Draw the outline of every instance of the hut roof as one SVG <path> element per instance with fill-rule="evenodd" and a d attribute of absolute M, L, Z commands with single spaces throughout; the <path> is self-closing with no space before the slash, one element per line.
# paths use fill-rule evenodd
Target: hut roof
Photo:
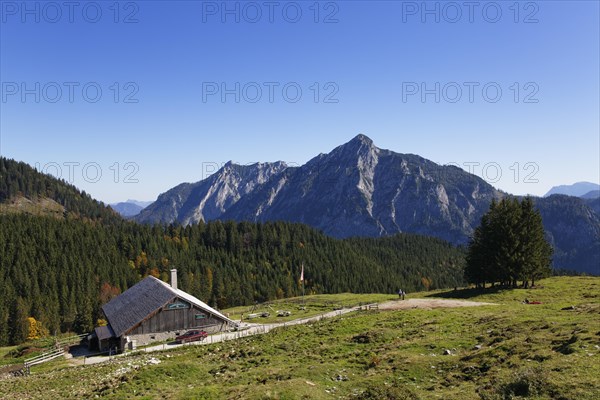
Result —
<path fill-rule="evenodd" d="M 171 301 L 177 296 L 193 304 L 197 307 L 223 320 L 228 323 L 235 325 L 235 322 L 226 317 L 222 314 L 195 297 L 179 289 L 174 289 L 168 284 L 152 276 L 148 276 L 106 304 L 102 308 L 104 313 L 116 337 L 121 336 L 133 328 L 138 324 Z"/>
<path fill-rule="evenodd" d="M 109 339 L 110 338 L 115 337 L 114 333 L 111 327 L 109 326 L 101 326 L 95 328 L 95 333 L 98 339 L 101 340 Z"/>

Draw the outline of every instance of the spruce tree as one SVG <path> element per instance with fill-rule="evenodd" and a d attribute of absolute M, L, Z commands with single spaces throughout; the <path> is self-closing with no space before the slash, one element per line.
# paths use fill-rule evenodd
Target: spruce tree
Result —
<path fill-rule="evenodd" d="M 521 225 L 520 229 L 522 248 L 521 250 L 523 267 L 521 276 L 524 286 L 528 286 L 528 280 L 531 280 L 532 287 L 536 280 L 550 275 L 551 271 L 551 258 L 553 251 L 552 247 L 545 238 L 545 234 L 540 213 L 535 209 L 531 198 L 528 197 L 521 202 Z"/>
<path fill-rule="evenodd" d="M 552 249 L 545 238 L 541 215 L 534 207 L 531 199 L 527 198 L 520 202 L 514 199 L 504 199 L 498 203 L 492 202 L 489 210 L 482 218 L 480 226 L 475 230 L 468 249 L 465 276 L 466 280 L 479 286 L 488 282 L 492 283 L 499 282 L 505 285 L 517 286 L 517 280 L 522 280 L 525 287 L 530 279 L 534 285 L 535 280 L 549 275 Z"/>
<path fill-rule="evenodd" d="M 490 260 L 492 255 L 487 246 L 486 242 L 491 234 L 490 213 L 486 213 L 481 219 L 481 223 L 475 230 L 469 245 L 469 250 L 466 257 L 465 278 L 468 282 L 475 283 L 477 287 L 485 286 L 486 281 L 490 276 L 490 271 L 488 271 L 492 264 Z M 497 206 L 494 200 L 489 208 L 492 210 Z"/>

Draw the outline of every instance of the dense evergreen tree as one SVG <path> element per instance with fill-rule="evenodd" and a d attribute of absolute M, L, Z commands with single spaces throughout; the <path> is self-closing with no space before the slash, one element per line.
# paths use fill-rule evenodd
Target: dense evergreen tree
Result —
<path fill-rule="evenodd" d="M 39 173 L 26 164 L 0 158 L 0 345 L 24 341 L 28 333 L 28 318 L 33 318 L 53 333 L 63 331 L 88 332 L 101 316 L 102 305 L 146 276 L 151 275 L 167 281 L 170 268 L 177 268 L 181 288 L 208 303 L 221 308 L 300 295 L 302 286 L 299 281 L 301 265 L 305 264 L 305 293 L 366 292 L 394 292 L 400 287 L 409 291 L 455 286 L 462 281 L 463 251 L 440 240 L 413 235 L 398 235 L 390 238 L 337 240 L 305 225 L 281 222 L 260 224 L 217 221 L 190 226 L 144 226 L 123 220 L 110 209 L 63 181 Z M 5 206 L 20 197 L 41 205 L 39 212 L 29 213 Z M 50 199 L 61 206 L 61 212 L 44 212 L 43 199 Z"/>
<path fill-rule="evenodd" d="M 463 252 L 441 240 L 414 235 L 402 235 L 379 239 L 333 239 L 305 225 L 281 222 L 260 224 L 214 222 L 185 227 L 177 226 L 146 226 L 124 221 L 100 224 L 87 220 L 9 214 L 0 216 L 0 318 L 16 328 L 9 332 L 0 328 L 0 344 L 22 340 L 21 330 L 15 325 L 33 316 L 52 332 L 70 330 L 85 332 L 101 317 L 100 309 L 103 304 L 147 275 L 153 275 L 167 281 L 170 268 L 178 268 L 179 285 L 182 289 L 219 308 L 265 301 L 301 294 L 300 269 L 304 263 L 306 293 L 362 292 L 395 292 L 399 287 L 411 291 L 443 287 L 453 287 L 462 282 Z"/>
<path fill-rule="evenodd" d="M 530 279 L 533 285 L 535 280 L 551 274 L 551 262 L 552 248 L 545 238 L 540 212 L 536 211 L 531 198 L 526 198 L 521 202 L 514 197 L 491 203 L 489 211 L 482 217 L 480 226 L 475 230 L 467 252 L 465 274 L 466 280 L 479 286 L 485 286 L 486 282 L 493 284 L 498 282 L 502 284 L 516 286 L 518 280 L 522 280 L 525 287 Z"/>
<path fill-rule="evenodd" d="M 536 280 L 550 275 L 552 272 L 551 264 L 552 260 L 553 249 L 546 239 L 541 217 L 540 212 L 535 209 L 532 199 L 528 197 L 521 202 L 521 217 L 520 242 L 523 247 L 519 250 L 524 256 L 522 260 L 522 270 L 519 277 L 524 281 L 525 287 L 530 279 L 533 286 Z"/>

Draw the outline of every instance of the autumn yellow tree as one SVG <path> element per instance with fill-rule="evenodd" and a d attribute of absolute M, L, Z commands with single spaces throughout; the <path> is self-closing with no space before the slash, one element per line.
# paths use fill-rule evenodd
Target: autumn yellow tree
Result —
<path fill-rule="evenodd" d="M 28 329 L 28 333 L 27 340 L 34 340 L 42 338 L 48 336 L 49 332 L 43 325 L 40 321 L 38 321 L 33 317 L 27 317 Z"/>

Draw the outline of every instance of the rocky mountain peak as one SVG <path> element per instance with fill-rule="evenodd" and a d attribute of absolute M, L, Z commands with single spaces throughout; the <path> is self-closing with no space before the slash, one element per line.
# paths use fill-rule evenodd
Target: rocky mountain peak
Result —
<path fill-rule="evenodd" d="M 353 152 L 358 152 L 362 153 L 367 152 L 371 152 L 379 150 L 371 139 L 365 135 L 359 134 L 347 143 L 339 147 L 340 149 L 349 150 Z"/>
<path fill-rule="evenodd" d="M 381 150 L 376 146 L 372 140 L 363 134 L 360 134 L 348 142 L 337 147 L 325 156 L 320 158 L 320 162 L 334 163 L 348 167 L 350 166 L 354 167 L 366 164 L 372 164 L 373 159 L 376 159 Z"/>
<path fill-rule="evenodd" d="M 283 162 L 244 165 L 228 164 L 205 180 L 192 184 L 183 184 L 160 196 L 158 200 L 134 218 L 139 222 L 154 223 L 159 222 L 189 224 L 217 219 L 224 220 L 263 222 L 268 221 L 286 221 L 304 223 L 335 237 L 392 235 L 401 231 L 433 236 L 458 244 L 465 244 L 492 200 L 506 196 L 478 177 L 456 167 L 439 165 L 414 154 L 401 154 L 377 148 L 370 138 L 361 134 L 328 153 L 317 156 L 301 167 L 289 167 Z M 556 199 L 538 199 L 537 204 L 556 246 L 555 266 L 579 266 L 583 271 L 591 261 L 598 258 L 600 227 L 597 214 L 578 198 Z M 580 225 L 574 230 L 572 220 L 577 220 Z M 573 254 L 582 254 L 580 258 L 569 258 Z M 577 237 L 576 232 L 590 232 Z M 572 214 L 575 209 L 581 210 L 578 215 Z M 569 236 L 569 240 L 560 239 Z"/>
<path fill-rule="evenodd" d="M 372 139 L 371 139 L 367 136 L 363 134 L 359 134 L 351 140 L 350 143 L 360 143 L 363 145 L 370 146 L 374 146 L 374 143 Z"/>

